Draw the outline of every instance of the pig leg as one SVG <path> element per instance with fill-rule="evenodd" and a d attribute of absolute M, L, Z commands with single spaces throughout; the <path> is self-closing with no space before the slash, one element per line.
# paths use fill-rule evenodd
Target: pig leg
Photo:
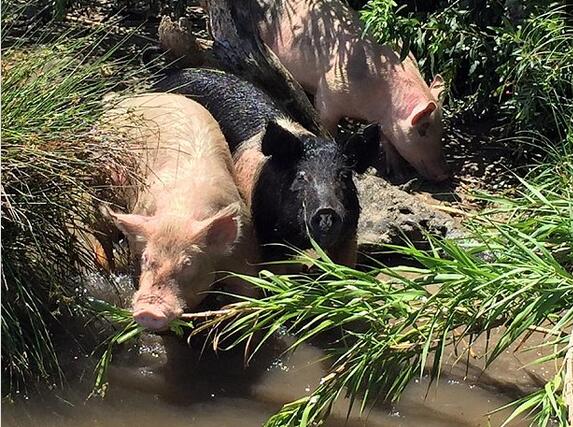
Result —
<path fill-rule="evenodd" d="M 394 176 L 399 179 L 403 178 L 405 176 L 405 172 L 403 166 L 403 159 L 394 146 L 389 140 L 382 136 L 381 141 L 381 145 L 383 149 L 385 156 L 385 164 L 383 168 L 381 164 L 377 168 L 379 172 L 382 168 L 387 175 Z"/>
<path fill-rule="evenodd" d="M 107 266 L 106 271 L 109 272 L 115 271 L 115 263 L 113 251 L 113 242 L 110 238 L 102 237 L 96 237 L 97 241 L 103 252 L 103 256 L 107 262 Z M 102 258 L 100 254 L 100 259 Z"/>
<path fill-rule="evenodd" d="M 96 265 L 104 270 L 109 273 L 113 270 L 113 255 L 108 249 L 107 251 L 103 241 L 92 234 L 86 234 L 84 235 L 84 239 L 89 250 L 93 256 Z"/>
<path fill-rule="evenodd" d="M 337 264 L 344 265 L 353 268 L 356 266 L 357 258 L 357 243 L 356 234 L 350 239 L 344 241 L 340 246 L 329 251 L 329 255 L 333 262 Z"/>
<path fill-rule="evenodd" d="M 332 108 L 335 104 L 332 98 L 332 93 L 322 82 L 318 84 L 318 89 L 315 96 L 315 107 L 319 113 L 321 122 L 334 138 L 337 134 L 337 127 L 338 123 L 343 116 Z"/>

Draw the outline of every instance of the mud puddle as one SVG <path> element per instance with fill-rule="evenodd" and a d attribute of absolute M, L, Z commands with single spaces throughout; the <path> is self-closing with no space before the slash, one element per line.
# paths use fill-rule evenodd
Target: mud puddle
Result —
<path fill-rule="evenodd" d="M 114 366 L 110 373 L 110 385 L 106 399 L 94 398 L 84 401 L 86 394 L 85 385 L 74 387 L 67 394 L 44 399 L 32 399 L 16 404 L 2 404 L 2 425 L 10 427 L 23 426 L 62 427 L 132 427 L 136 426 L 201 427 L 247 427 L 260 426 L 285 403 L 302 397 L 314 388 L 325 374 L 322 351 L 308 344 L 287 356 L 281 354 L 287 344 L 284 337 L 270 344 L 244 369 L 243 354 L 214 354 L 207 350 L 200 356 L 201 351 L 178 348 L 179 343 L 166 345 L 167 353 L 174 354 L 168 367 L 131 366 Z M 510 397 L 455 377 L 444 377 L 428 389 L 428 377 L 415 380 L 410 384 L 399 402 L 392 405 L 377 404 L 360 416 L 355 409 L 346 423 L 348 401 L 343 399 L 335 407 L 327 425 L 331 427 L 346 426 L 394 427 L 425 426 L 431 427 L 470 426 L 500 426 L 509 411 L 488 415 L 492 411 L 511 401 Z M 527 426 L 523 419 L 509 425 L 516 426 Z"/>

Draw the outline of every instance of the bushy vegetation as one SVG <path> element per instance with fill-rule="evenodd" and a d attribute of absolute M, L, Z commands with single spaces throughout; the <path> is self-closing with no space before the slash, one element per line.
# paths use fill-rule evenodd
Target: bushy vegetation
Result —
<path fill-rule="evenodd" d="M 571 25 L 571 16 L 566 13 L 565 3 L 552 3 L 542 0 L 523 2 L 488 0 L 445 0 L 431 3 L 397 2 L 393 0 L 370 0 L 361 13 L 368 31 L 377 37 L 380 41 L 402 46 L 405 53 L 410 48 L 427 78 L 439 72 L 451 83 L 449 102 L 450 108 L 471 113 L 471 119 L 493 115 L 503 124 L 506 134 L 522 129 L 542 131 L 552 136 L 562 131 L 570 120 L 570 116 L 560 116 L 563 112 L 571 111 L 573 94 L 573 29 Z"/>
<path fill-rule="evenodd" d="M 109 186 L 108 173 L 114 167 L 127 167 L 126 151 L 121 142 L 101 137 L 93 129 L 103 109 L 102 95 L 138 82 L 133 67 L 127 59 L 113 59 L 118 47 L 117 42 L 110 44 L 105 30 L 86 33 L 77 28 L 69 28 L 57 35 L 50 31 L 50 23 L 42 29 L 35 25 L 32 32 L 19 33 L 17 38 L 11 37 L 23 8 L 10 8 L 3 4 L 3 15 L 2 44 L 2 307 L 2 359 L 4 392 L 23 391 L 41 384 L 56 384 L 63 379 L 53 339 L 65 330 L 68 318 L 81 315 L 87 303 L 78 288 L 78 276 L 97 269 L 93 250 L 86 242 L 85 236 L 94 231 L 98 200 Z"/>

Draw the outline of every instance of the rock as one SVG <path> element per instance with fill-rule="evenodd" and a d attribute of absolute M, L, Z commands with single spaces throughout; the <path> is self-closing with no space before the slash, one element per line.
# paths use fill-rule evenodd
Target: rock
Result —
<path fill-rule="evenodd" d="M 374 250 L 380 250 L 382 245 L 389 244 L 398 244 L 410 241 L 418 247 L 425 247 L 427 242 L 425 233 L 440 237 L 452 236 L 461 233 L 461 228 L 453 217 L 443 212 L 437 210 L 421 200 L 421 197 L 409 194 L 389 184 L 384 180 L 372 175 L 364 175 L 357 183 L 362 210 L 358 228 L 358 236 L 359 252 L 370 252 Z"/>

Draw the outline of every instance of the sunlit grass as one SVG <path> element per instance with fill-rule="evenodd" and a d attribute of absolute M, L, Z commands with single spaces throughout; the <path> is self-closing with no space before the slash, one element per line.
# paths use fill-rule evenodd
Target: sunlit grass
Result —
<path fill-rule="evenodd" d="M 74 27 L 55 35 L 50 32 L 50 24 L 39 31 L 21 36 L 16 42 L 4 43 L 10 36 L 10 26 L 3 28 L 2 71 L 2 299 L 2 355 L 4 391 L 25 390 L 43 383 L 58 383 L 65 377 L 59 369 L 58 356 L 53 344 L 54 332 L 66 327 L 59 320 L 78 315 L 85 307 L 85 298 L 76 289 L 78 275 L 95 270 L 94 254 L 86 247 L 81 235 L 89 231 L 97 220 L 97 199 L 105 194 L 110 184 L 108 176 L 111 168 L 127 169 L 129 156 L 123 141 L 100 135 L 93 129 L 104 108 L 103 96 L 113 90 L 123 90 L 128 82 L 135 86 L 147 73 L 129 58 L 117 59 L 118 43 L 109 43 L 105 29 L 86 32 Z"/>

